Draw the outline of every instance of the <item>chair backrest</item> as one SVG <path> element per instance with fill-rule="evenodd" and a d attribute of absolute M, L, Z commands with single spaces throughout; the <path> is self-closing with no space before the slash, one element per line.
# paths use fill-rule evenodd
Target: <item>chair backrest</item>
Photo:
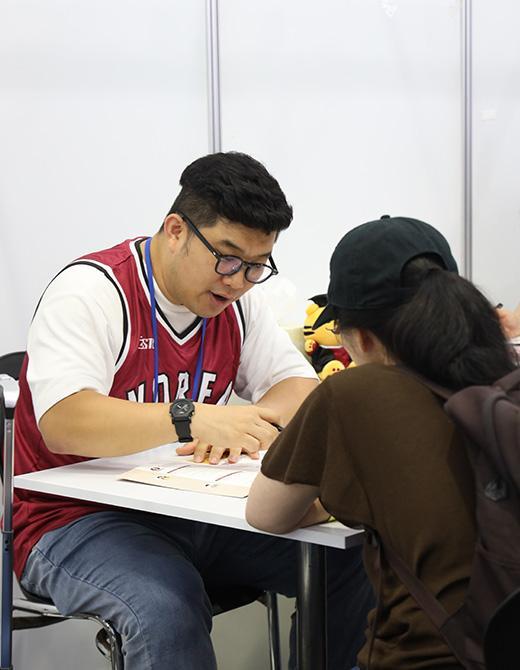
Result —
<path fill-rule="evenodd" d="M 19 379 L 22 366 L 26 351 L 16 351 L 0 356 L 0 375 L 7 375 L 17 380 Z M 3 460 L 4 456 L 3 452 L 4 438 L 4 430 L 5 410 L 2 397 L 2 408 L 0 420 L 0 477 L 3 481 Z M 1 376 L 0 378 L 0 385 L 1 383 Z"/>
<path fill-rule="evenodd" d="M 6 374 L 17 380 L 18 380 L 26 351 L 17 351 L 0 356 L 0 374 Z"/>

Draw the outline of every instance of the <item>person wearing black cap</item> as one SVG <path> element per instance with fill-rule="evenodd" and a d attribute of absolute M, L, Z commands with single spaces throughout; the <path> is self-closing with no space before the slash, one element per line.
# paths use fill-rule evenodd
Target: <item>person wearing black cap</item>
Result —
<path fill-rule="evenodd" d="M 322 323 L 334 319 L 338 333 L 357 367 L 332 375 L 311 394 L 269 450 L 249 496 L 246 519 L 262 530 L 280 533 L 328 518 L 329 513 L 347 525 L 374 528 L 439 599 L 451 614 L 462 604 L 470 573 L 475 537 L 472 475 L 460 433 L 450 421 L 433 393 L 405 368 L 449 388 L 459 389 L 472 384 L 489 384 L 515 367 L 495 309 L 473 284 L 458 275 L 457 266 L 446 239 L 430 225 L 416 219 L 383 217 L 354 228 L 341 239 L 331 258 L 327 308 L 317 320 Z M 384 564 L 381 571 L 383 612 L 378 623 L 370 661 L 370 670 L 453 670 L 461 668 L 436 629 L 390 569 Z M 374 548 L 365 545 L 365 565 L 375 590 Z M 357 657 L 360 668 L 368 667 L 368 643 Z M 373 616 L 373 611 L 368 621 L 367 640 Z"/>

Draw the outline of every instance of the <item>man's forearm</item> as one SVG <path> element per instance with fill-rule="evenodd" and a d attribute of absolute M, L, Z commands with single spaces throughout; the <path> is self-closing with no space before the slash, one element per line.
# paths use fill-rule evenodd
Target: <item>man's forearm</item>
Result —
<path fill-rule="evenodd" d="M 48 410 L 40 420 L 39 427 L 47 447 L 55 453 L 70 454 L 88 457 L 104 457 L 125 455 L 152 448 L 176 440 L 176 433 L 170 418 L 167 403 L 137 403 L 105 396 L 91 390 L 84 390 L 67 397 Z"/>
<path fill-rule="evenodd" d="M 275 410 L 280 414 L 282 421 L 282 425 L 286 425 L 294 415 L 304 400 L 318 385 L 318 381 L 314 379 L 293 377 L 282 381 L 274 386 L 256 403 L 258 406 L 265 407 Z"/>
<path fill-rule="evenodd" d="M 176 441 L 177 433 L 171 421 L 168 403 L 138 403 L 105 396 L 90 390 L 84 390 L 66 397 L 49 409 L 40 420 L 39 427 L 45 442 L 51 452 L 89 457 L 104 457 L 126 455 Z M 212 445 L 221 455 L 226 450 L 238 456 L 242 450 L 252 454 L 260 449 L 267 449 L 278 433 L 272 425 L 281 421 L 281 415 L 267 407 L 245 406 L 221 406 L 194 402 L 195 410 L 191 420 L 191 435 L 198 440 Z"/>

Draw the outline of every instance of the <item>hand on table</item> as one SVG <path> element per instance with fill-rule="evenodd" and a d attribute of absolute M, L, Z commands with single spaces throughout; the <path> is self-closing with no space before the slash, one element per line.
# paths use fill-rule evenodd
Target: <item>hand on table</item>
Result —
<path fill-rule="evenodd" d="M 253 405 L 243 406 L 220 406 L 197 403 L 191 424 L 191 432 L 195 440 L 177 448 L 177 454 L 182 455 L 194 454 L 194 462 L 202 462 L 209 453 L 209 462 L 216 465 L 227 451 L 227 459 L 231 464 L 237 461 L 241 453 L 247 453 L 252 459 L 258 459 L 258 450 L 267 450 L 279 433 L 276 427 L 272 425 L 280 423 L 280 417 L 274 410 Z"/>
<path fill-rule="evenodd" d="M 497 308 L 497 312 L 503 332 L 507 338 L 511 339 L 520 336 L 520 304 L 513 311 L 502 308 Z"/>

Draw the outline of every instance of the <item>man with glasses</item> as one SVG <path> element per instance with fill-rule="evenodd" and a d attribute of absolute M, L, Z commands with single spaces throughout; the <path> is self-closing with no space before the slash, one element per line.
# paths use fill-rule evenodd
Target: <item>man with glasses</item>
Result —
<path fill-rule="evenodd" d="M 152 238 L 137 238 L 78 259 L 61 271 L 45 290 L 31 326 L 16 417 L 16 473 L 30 472 L 94 457 L 125 455 L 180 440 L 179 453 L 193 454 L 196 461 L 236 461 L 242 452 L 257 459 L 259 450 L 267 448 L 317 383 L 311 368 L 276 324 L 259 291 L 248 290 L 278 272 L 271 253 L 279 233 L 290 225 L 292 212 L 277 182 L 260 163 L 242 153 L 219 153 L 200 158 L 184 170 L 180 182 L 182 188 L 160 229 Z M 214 670 L 215 660 L 210 638 L 211 608 L 204 588 L 248 585 L 294 596 L 296 588 L 295 547 L 291 541 L 198 523 L 18 490 L 15 502 L 15 569 L 25 589 L 53 600 L 62 612 L 92 611 L 111 621 L 122 636 L 126 670 L 156 669 Z M 331 551 L 328 556 L 329 582 L 329 667 L 337 670 L 351 666 L 363 641 L 363 626 L 372 597 L 358 552 Z M 227 406 L 232 390 L 252 404 L 245 406 Z"/>
<path fill-rule="evenodd" d="M 245 268 L 245 278 L 248 282 L 257 284 L 262 283 L 278 272 L 277 268 L 271 255 L 269 255 L 269 265 L 257 262 L 254 263 L 245 261 L 239 257 L 231 255 L 222 255 L 212 246 L 187 215 L 179 210 L 177 212 L 188 225 L 192 231 L 208 249 L 216 259 L 215 272 L 223 276 L 230 276 L 240 272 L 241 268 Z"/>

